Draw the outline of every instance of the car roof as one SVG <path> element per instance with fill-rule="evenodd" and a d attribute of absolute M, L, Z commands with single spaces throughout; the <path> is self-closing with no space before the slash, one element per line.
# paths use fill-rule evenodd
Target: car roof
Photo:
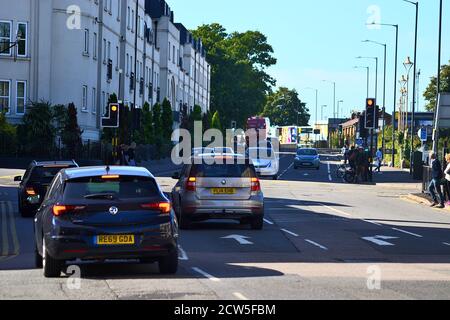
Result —
<path fill-rule="evenodd" d="M 94 176 L 110 175 L 133 176 L 146 177 L 151 178 L 155 177 L 145 168 L 138 167 L 116 166 L 110 166 L 112 167 L 104 166 L 97 166 L 95 167 L 71 168 L 62 170 L 63 178 L 66 180 L 89 177 Z"/>
<path fill-rule="evenodd" d="M 78 167 L 78 165 L 74 160 L 68 161 L 38 161 L 34 160 L 32 163 L 33 165 L 38 167 L 53 166 L 74 166 Z"/>

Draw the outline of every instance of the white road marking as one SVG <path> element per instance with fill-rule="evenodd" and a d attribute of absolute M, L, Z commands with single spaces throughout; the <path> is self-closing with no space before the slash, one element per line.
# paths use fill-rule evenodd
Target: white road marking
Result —
<path fill-rule="evenodd" d="M 279 175 L 279 179 L 280 178 L 290 170 L 294 165 L 293 162 L 288 168 L 281 173 L 281 175 Z"/>
<path fill-rule="evenodd" d="M 328 177 L 330 182 L 332 181 L 331 168 L 331 166 L 329 162 L 327 162 L 328 170 Z"/>
<path fill-rule="evenodd" d="M 266 219 L 264 219 L 264 222 L 270 225 L 274 225 L 274 223 Z"/>
<path fill-rule="evenodd" d="M 217 278 L 202 270 L 196 267 L 193 267 L 192 270 L 200 274 L 205 277 L 214 282 L 220 282 L 220 279 Z"/>
<path fill-rule="evenodd" d="M 280 230 L 295 237 L 299 237 L 299 235 L 286 229 L 282 229 Z"/>
<path fill-rule="evenodd" d="M 393 246 L 395 245 L 389 242 L 383 240 L 399 239 L 397 238 L 399 237 L 383 236 L 377 235 L 379 236 L 368 237 L 364 237 L 361 239 L 371 242 L 380 246 Z"/>
<path fill-rule="evenodd" d="M 450 246 L 450 243 L 443 242 L 444 245 L 449 246 Z"/>
<path fill-rule="evenodd" d="M 313 245 L 322 249 L 323 250 L 328 250 L 328 248 L 319 244 L 318 243 L 308 239 L 305 239 L 305 241 Z"/>
<path fill-rule="evenodd" d="M 422 238 L 424 237 L 418 234 L 413 233 L 397 228 L 392 228 L 393 230 L 404 233 L 410 235 L 420 238 Z"/>
<path fill-rule="evenodd" d="M 242 294 L 238 292 L 234 292 L 233 295 L 237 298 L 241 300 L 250 300 Z"/>
<path fill-rule="evenodd" d="M 346 216 L 351 217 L 351 215 L 347 213 L 337 209 L 331 207 L 323 204 L 320 204 L 324 207 L 330 210 L 335 212 Z"/>
<path fill-rule="evenodd" d="M 179 258 L 179 260 L 184 261 L 188 261 L 189 259 L 186 253 L 180 245 L 178 247 L 180 255 Z"/>
<path fill-rule="evenodd" d="M 371 221 L 364 219 L 362 219 L 362 221 L 375 225 L 382 227 L 381 226 L 383 225 L 372 221 Z"/>
<path fill-rule="evenodd" d="M 240 235 L 228 235 L 230 236 L 222 237 L 222 239 L 231 239 L 236 240 L 239 244 L 244 245 L 252 245 L 254 244 L 246 239 L 250 239 L 249 237 Z"/>

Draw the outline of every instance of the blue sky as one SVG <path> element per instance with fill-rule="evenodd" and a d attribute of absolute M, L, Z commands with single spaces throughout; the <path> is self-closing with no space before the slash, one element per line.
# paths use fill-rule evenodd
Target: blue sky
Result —
<path fill-rule="evenodd" d="M 394 62 L 395 28 L 389 27 L 371 30 L 364 24 L 373 20 L 374 12 L 369 10 L 373 5 L 379 9 L 381 23 L 399 24 L 399 59 L 398 70 L 399 76 L 406 73 L 402 63 L 409 55 L 413 60 L 414 28 L 415 11 L 414 6 L 400 0 L 339 0 L 317 0 L 313 1 L 299 0 L 229 0 L 225 1 L 211 0 L 167 0 L 175 14 L 175 19 L 190 29 L 202 24 L 216 22 L 222 24 L 229 32 L 234 31 L 259 30 L 267 36 L 269 42 L 274 48 L 278 64 L 268 70 L 277 80 L 277 85 L 298 89 L 301 99 L 307 102 L 312 114 L 312 119 L 315 119 L 315 93 L 311 90 L 303 90 L 307 87 L 319 88 L 319 120 L 321 105 L 329 105 L 323 116 L 332 116 L 333 102 L 332 84 L 321 81 L 325 79 L 337 82 L 337 100 L 344 100 L 342 106 L 347 116 L 352 109 L 363 109 L 366 96 L 366 72 L 362 69 L 353 69 L 357 66 L 371 66 L 371 92 L 373 97 L 375 89 L 375 60 L 356 60 L 356 56 L 376 56 L 380 57 L 378 104 L 382 103 L 383 46 L 362 43 L 362 40 L 368 39 L 388 44 L 386 106 L 389 113 L 393 108 Z M 437 73 L 438 8 L 439 0 L 421 0 L 420 7 L 418 53 L 418 67 L 421 71 L 419 89 L 422 94 L 428 84 L 430 77 Z M 450 6 L 444 7 L 442 63 L 447 63 L 450 59 Z M 424 109 L 424 101 L 421 95 L 419 103 L 420 111 Z"/>

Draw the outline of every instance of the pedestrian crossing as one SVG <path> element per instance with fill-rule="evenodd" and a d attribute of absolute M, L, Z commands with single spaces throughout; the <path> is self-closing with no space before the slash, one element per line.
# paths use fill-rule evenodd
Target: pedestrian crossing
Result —
<path fill-rule="evenodd" d="M 16 218 L 14 214 L 14 210 L 13 205 L 11 201 L 0 201 L 0 242 L 1 240 L 0 249 L 0 262 L 6 260 L 13 258 L 19 255 L 20 250 L 20 246 L 16 226 Z"/>

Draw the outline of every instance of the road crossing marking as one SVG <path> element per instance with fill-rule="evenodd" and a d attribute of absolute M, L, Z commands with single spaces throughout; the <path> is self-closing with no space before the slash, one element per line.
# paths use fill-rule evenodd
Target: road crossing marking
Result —
<path fill-rule="evenodd" d="M 286 229 L 281 229 L 282 231 L 295 237 L 299 237 L 299 235 Z"/>
<path fill-rule="evenodd" d="M 184 261 L 188 261 L 189 259 L 186 253 L 180 245 L 178 247 L 180 255 L 179 258 L 179 260 Z"/>
<path fill-rule="evenodd" d="M 404 233 L 410 235 L 420 238 L 423 238 L 423 236 L 410 232 L 397 228 L 392 228 L 393 230 Z"/>
<path fill-rule="evenodd" d="M 241 300 L 245 300 L 243 301 L 250 300 L 242 294 L 238 292 L 234 292 L 233 295 L 237 298 Z"/>
<path fill-rule="evenodd" d="M 318 243 L 308 239 L 305 239 L 305 241 L 313 245 L 322 249 L 323 250 L 328 250 L 328 248 L 319 244 Z"/>
<path fill-rule="evenodd" d="M 269 224 L 270 225 L 274 225 L 274 223 L 266 219 L 263 219 L 265 223 Z"/>
<path fill-rule="evenodd" d="M 195 267 L 193 267 L 192 270 L 200 274 L 205 277 L 214 282 L 220 282 L 220 279 L 217 278 L 204 271 L 199 268 Z"/>

